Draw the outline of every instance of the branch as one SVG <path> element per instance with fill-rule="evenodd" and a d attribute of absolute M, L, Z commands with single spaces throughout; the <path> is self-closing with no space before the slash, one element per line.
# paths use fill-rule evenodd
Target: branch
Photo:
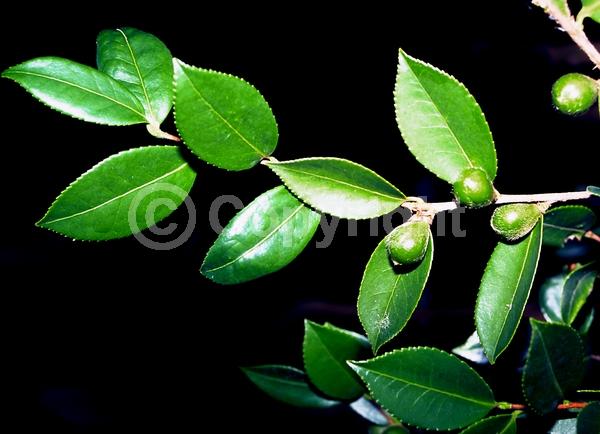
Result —
<path fill-rule="evenodd" d="M 537 202 L 545 202 L 550 204 L 558 202 L 587 199 L 593 195 L 588 191 L 581 191 L 577 192 L 551 193 L 524 195 L 516 195 L 500 194 L 494 204 L 520 203 Z M 426 213 L 435 214 L 441 212 L 457 209 L 459 206 L 455 201 L 447 202 L 430 203 L 415 201 L 406 201 L 403 206 L 413 211 L 420 211 Z"/>
<path fill-rule="evenodd" d="M 148 132 L 153 136 L 157 138 L 171 140 L 171 141 L 180 142 L 181 140 L 179 137 L 163 131 L 161 130 L 159 125 L 149 123 L 149 124 L 146 125 Z"/>
<path fill-rule="evenodd" d="M 552 0 L 532 0 L 532 3 L 544 9 L 547 14 L 558 23 L 558 24 L 571 38 L 589 58 L 594 63 L 596 68 L 600 68 L 600 54 L 593 44 L 590 41 L 584 31 L 582 23 L 577 22 L 570 12 L 567 6 L 567 14 L 563 13 L 553 2 Z"/>
<path fill-rule="evenodd" d="M 581 409 L 586 407 L 590 403 L 586 402 L 565 402 L 565 403 L 557 405 L 556 410 Z M 527 406 L 520 404 L 501 402 L 496 406 L 501 410 L 523 410 L 527 409 Z"/>

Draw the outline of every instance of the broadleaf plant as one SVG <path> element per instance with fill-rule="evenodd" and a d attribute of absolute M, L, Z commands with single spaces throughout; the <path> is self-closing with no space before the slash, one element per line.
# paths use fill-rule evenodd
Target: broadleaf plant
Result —
<path fill-rule="evenodd" d="M 456 199 L 435 204 L 403 193 L 400 188 L 360 164 L 340 158 L 310 157 L 281 162 L 272 156 L 280 139 L 276 120 L 266 98 L 248 82 L 232 75 L 194 66 L 172 57 L 169 49 L 156 36 L 128 27 L 102 31 L 97 40 L 97 69 L 60 57 L 39 57 L 6 69 L 1 76 L 15 81 L 42 103 L 71 117 L 108 126 L 143 124 L 154 138 L 178 143 L 129 149 L 106 158 L 64 189 L 37 225 L 76 240 L 108 240 L 137 234 L 161 221 L 187 200 L 199 169 L 239 171 L 264 166 L 271 170 L 275 185 L 237 213 L 225 227 L 204 258 L 199 272 L 216 283 L 231 285 L 249 281 L 280 270 L 297 257 L 309 243 L 324 215 L 348 219 L 367 219 L 388 215 L 402 208 L 412 217 L 381 239 L 367 263 L 359 290 L 357 312 L 367 337 L 330 325 L 306 321 L 302 348 L 304 371 L 285 365 L 262 365 L 242 369 L 251 382 L 273 398 L 298 407 L 323 408 L 346 405 L 374 425 L 370 433 L 407 433 L 414 427 L 429 430 L 463 429 L 464 433 L 516 433 L 522 418 L 553 417 L 563 410 L 578 412 L 556 422 L 552 432 L 598 432 L 599 403 L 581 399 L 597 393 L 596 387 L 582 384 L 587 363 L 598 360 L 589 334 L 595 311 L 590 302 L 598 273 L 597 255 L 574 261 L 563 251 L 573 245 L 594 252 L 589 245 L 600 241 L 592 199 L 600 194 L 599 187 L 589 186 L 585 191 L 521 195 L 504 194 L 496 188 L 497 158 L 493 138 L 481 107 L 463 84 L 443 71 L 400 50 L 394 93 L 395 117 L 406 146 L 420 164 L 451 185 Z M 416 311 L 433 267 L 434 238 L 430 226 L 438 214 L 459 208 L 496 207 L 491 226 L 500 236 L 483 272 L 474 312 L 474 333 L 465 344 L 451 350 L 475 366 L 497 362 L 513 340 L 525 311 L 530 318 L 531 337 L 522 379 L 524 403 L 497 401 L 488 383 L 466 362 L 443 350 L 427 347 L 390 348 Z M 565 0 L 534 0 L 583 50 L 598 68 L 600 55 L 586 37 L 581 23 L 588 17 L 598 22 L 598 1 L 584 0 L 576 21 Z M 598 82 L 582 74 L 567 74 L 551 90 L 556 109 L 569 115 L 587 111 L 597 100 Z M 543 244 L 563 262 L 544 282 L 535 279 Z M 160 129 L 172 108 L 179 136 Z M 590 202 L 554 207 L 559 202 L 586 200 Z M 479 272 L 465 264 L 459 272 Z M 374 357 L 385 344 L 391 351 Z M 531 299 L 539 299 L 539 310 L 532 306 Z M 532 289 L 540 295 L 530 297 Z"/>

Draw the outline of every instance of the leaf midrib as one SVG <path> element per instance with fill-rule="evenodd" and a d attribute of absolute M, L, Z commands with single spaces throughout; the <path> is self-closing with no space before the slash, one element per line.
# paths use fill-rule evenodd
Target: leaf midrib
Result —
<path fill-rule="evenodd" d="M 133 108 L 117 100 L 106 95 L 80 85 L 61 79 L 43 74 L 26 71 L 13 70 L 7 72 L 8 75 L 13 74 L 17 74 L 28 75 L 46 79 L 51 81 L 55 81 L 64 84 L 68 85 L 81 90 L 103 98 L 108 100 L 127 109 L 140 116 L 145 120 L 145 115 Z M 107 76 L 109 79 L 113 80 L 111 77 Z M 136 97 L 132 95 L 133 99 Z M 121 86 L 118 82 L 116 83 Z"/>
<path fill-rule="evenodd" d="M 545 226 L 556 229 L 570 232 L 581 233 L 579 234 L 585 233 L 585 230 L 573 227 L 569 227 L 565 226 L 557 225 L 550 223 L 544 223 L 544 227 Z"/>
<path fill-rule="evenodd" d="M 323 175 L 315 174 L 317 173 L 307 172 L 299 169 L 291 168 L 284 163 L 273 163 L 269 165 L 277 167 L 281 167 L 288 171 L 310 176 L 326 180 L 358 189 L 379 196 L 397 201 L 402 201 L 404 197 L 393 196 L 382 193 L 368 189 L 364 187 L 340 180 Z"/>
<path fill-rule="evenodd" d="M 441 118 L 444 122 L 447 128 L 466 161 L 467 161 L 470 167 L 475 167 L 475 166 L 465 151 L 458 138 L 450 126 L 448 121 L 438 106 L 433 99 L 429 92 L 422 83 L 419 77 L 414 70 L 406 58 L 404 54 L 406 64 L 411 72 L 413 76 L 425 93 Z"/>
<path fill-rule="evenodd" d="M 531 244 L 532 242 L 534 233 L 530 233 L 532 234 L 528 237 L 528 242 L 526 252 L 521 267 L 517 281 L 516 287 L 512 295 L 509 309 L 504 317 L 499 333 L 494 346 L 494 353 L 497 353 L 499 341 L 504 331 L 509 315 L 513 308 L 514 303 L 521 281 L 525 267 L 526 263 L 528 262 Z"/>
<path fill-rule="evenodd" d="M 371 368 L 363 368 L 373 373 L 377 374 L 395 381 L 407 384 L 418 388 L 423 389 L 452 397 L 466 401 L 475 403 L 488 408 L 492 407 L 495 403 L 492 401 L 479 401 L 479 400 L 466 397 L 442 390 L 429 386 L 423 385 L 406 380 L 399 377 L 395 377 L 389 374 L 375 370 Z"/>
<path fill-rule="evenodd" d="M 132 60 L 132 63 L 136 70 L 136 72 L 140 81 L 140 87 L 142 88 L 147 104 L 150 118 L 156 122 L 157 122 L 147 90 L 146 86 L 145 81 L 142 75 L 138 64 L 137 59 L 134 54 L 133 49 L 125 32 L 121 28 L 116 30 L 121 33 L 124 39 Z"/>
<path fill-rule="evenodd" d="M 40 224 L 49 225 L 83 215 L 94 211 L 111 203 L 135 192 L 141 189 L 159 181 L 165 178 L 178 172 L 184 168 L 189 165 L 187 163 L 183 163 L 183 164 L 169 172 L 147 182 L 141 185 L 129 190 L 106 201 L 100 204 L 86 210 L 66 216 L 58 218 L 53 220 L 47 221 L 41 221 Z"/>
<path fill-rule="evenodd" d="M 260 150 L 259 148 L 254 145 L 237 129 L 205 98 L 188 75 L 184 68 L 180 66 L 181 70 L 195 92 L 209 109 L 212 112 L 230 129 L 245 143 L 255 152 L 263 158 L 266 158 L 268 155 Z"/>
<path fill-rule="evenodd" d="M 214 272 L 226 267 L 236 262 L 257 248 L 264 243 L 278 231 L 301 210 L 305 206 L 301 203 L 296 209 L 269 233 L 262 239 L 257 243 L 249 249 L 243 252 L 235 258 L 220 266 L 206 270 L 205 272 L 208 273 Z"/>

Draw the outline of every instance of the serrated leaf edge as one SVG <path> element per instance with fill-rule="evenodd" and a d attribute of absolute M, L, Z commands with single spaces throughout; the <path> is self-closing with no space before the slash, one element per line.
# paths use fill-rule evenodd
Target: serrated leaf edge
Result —
<path fill-rule="evenodd" d="M 71 237 L 61 233 L 49 226 L 44 226 L 44 220 L 65 192 L 69 190 L 79 181 L 102 165 L 125 154 L 150 148 L 164 148 L 177 149 L 177 145 L 151 145 L 149 146 L 145 146 L 124 150 L 117 153 L 113 154 L 97 163 L 92 167 L 80 175 L 65 188 L 61 191 L 48 208 L 42 218 L 35 222 L 35 226 L 52 232 L 67 238 L 71 238 Z M 78 238 L 73 238 L 74 241 L 97 242 L 101 242 L 119 239 L 126 238 L 134 234 L 133 232 L 131 234 L 105 240 L 88 239 Z M 196 171 L 186 162 L 187 167 L 191 169 L 194 173 L 194 183 L 195 181 Z M 164 219 L 154 222 L 158 223 Z M 165 216 L 166 219 L 169 216 Z M 137 233 L 142 232 L 140 231 L 136 232 Z"/>
<path fill-rule="evenodd" d="M 400 201 L 397 206 L 401 206 L 405 202 L 406 196 L 396 187 L 380 175 L 368 168 L 359 164 L 346 159 L 335 157 L 308 157 L 298 159 L 274 162 L 266 160 L 262 163 L 271 169 L 275 175 L 279 178 L 288 190 L 301 201 L 319 212 L 324 214 L 333 215 L 320 208 L 308 203 L 294 188 L 287 183 L 281 175 L 271 168 L 271 166 L 278 166 L 285 167 L 286 163 L 291 163 L 309 161 L 321 161 L 325 160 L 330 161 L 338 161 L 351 164 L 352 165 L 368 172 L 381 180 L 389 186 L 398 191 L 401 197 L 396 197 L 383 194 L 379 194 L 367 189 L 361 188 L 364 191 L 374 193 L 374 196 L 379 196 Z M 336 216 L 340 218 L 358 220 L 364 220 L 384 215 L 392 211 L 390 211 L 383 214 L 374 215 L 370 217 L 352 218 Z M 346 182 L 337 181 L 341 184 Z M 355 184 L 350 186 L 356 188 Z"/>
<path fill-rule="evenodd" d="M 464 90 L 471 101 L 479 110 L 481 114 L 481 117 L 488 130 L 492 146 L 494 157 L 494 175 L 488 174 L 490 181 L 494 180 L 497 174 L 498 166 L 497 155 L 495 147 L 495 143 L 489 125 L 481 107 L 478 103 L 475 98 L 466 87 L 466 86 L 452 75 L 428 63 L 409 55 L 400 48 L 399 51 L 399 55 L 409 59 L 418 64 L 432 69 L 451 80 Z M 452 183 L 457 180 L 443 179 L 433 170 L 413 153 L 411 145 L 409 145 L 400 127 L 399 129 L 404 142 L 417 161 L 433 174 L 447 182 Z M 393 93 L 394 97 L 394 107 L 396 112 L 397 85 L 395 84 Z M 478 167 L 471 160 L 465 153 L 471 167 Z M 411 72 L 416 76 L 414 72 L 411 67 Z M 397 115 L 396 117 L 396 121 L 399 126 Z"/>
<path fill-rule="evenodd" d="M 41 56 L 20 63 L 4 70 L 0 76 L 16 83 L 37 101 L 51 110 L 76 120 L 98 125 L 109 126 L 128 126 L 148 123 L 144 113 L 135 111 L 128 107 L 133 112 L 142 117 L 142 119 L 138 122 L 133 123 L 129 122 L 122 122 L 108 123 L 92 121 L 66 112 L 60 109 L 53 107 L 45 102 L 13 78 L 7 75 L 11 69 L 20 67 L 26 64 L 32 60 L 47 58 L 65 60 L 84 66 L 104 75 L 111 80 L 115 82 L 115 84 L 137 101 L 139 102 L 138 98 L 119 82 L 103 72 L 84 64 L 58 56 Z"/>
<path fill-rule="evenodd" d="M 479 378 L 489 391 L 493 401 L 490 404 L 490 411 L 497 403 L 494 398 L 493 392 L 485 380 L 481 377 L 477 371 L 459 358 L 437 348 L 424 346 L 414 346 L 394 350 L 364 361 L 347 361 L 350 367 L 356 372 L 355 367 L 361 368 L 362 367 L 361 363 L 371 362 L 393 354 L 407 352 L 417 350 L 429 350 L 443 354 L 457 360 L 460 363 L 466 367 Z M 427 427 L 405 422 L 395 415 L 393 413 L 390 409 L 383 405 L 375 395 L 369 384 L 363 380 L 370 393 L 370 396 L 388 413 L 392 415 L 397 419 L 408 425 L 413 426 L 417 428 L 430 430 L 433 429 L 437 431 L 451 431 L 458 428 L 446 429 L 435 427 Z"/>
<path fill-rule="evenodd" d="M 276 134 L 276 140 L 275 149 L 279 139 L 279 126 L 270 105 L 260 91 L 253 85 L 242 78 L 228 73 L 219 72 L 215 70 L 198 67 L 188 64 L 173 56 L 173 65 L 182 66 L 192 69 L 239 80 L 252 88 L 263 98 L 275 124 Z M 177 86 L 175 70 L 174 67 L 172 98 L 172 108 L 175 127 L 182 142 L 197 158 L 209 165 L 217 168 L 231 172 L 236 172 L 249 169 L 249 168 L 237 169 L 233 169 L 222 167 L 214 163 L 207 161 L 198 155 L 185 141 L 177 124 L 177 114 L 176 105 Z M 265 156 L 261 151 L 261 158 L 268 158 L 270 154 Z M 259 159 L 251 168 L 259 164 L 261 160 Z"/>

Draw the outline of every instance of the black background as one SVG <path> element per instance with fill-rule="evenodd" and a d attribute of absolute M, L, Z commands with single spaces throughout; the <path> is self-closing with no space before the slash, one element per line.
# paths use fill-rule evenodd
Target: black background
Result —
<path fill-rule="evenodd" d="M 115 128 L 79 122 L 45 108 L 8 80 L 2 80 L 2 235 L 0 243 L 2 333 L 7 419 L 16 422 L 10 432 L 53 429 L 64 433 L 137 432 L 153 428 L 176 432 L 366 432 L 366 424 L 347 410 L 309 411 L 290 408 L 266 398 L 243 377 L 238 366 L 280 362 L 300 367 L 304 317 L 361 331 L 354 306 L 362 271 L 379 238 L 368 236 L 368 224 L 359 223 L 357 237 L 347 237 L 343 221 L 330 249 L 316 249 L 313 242 L 295 262 L 278 273 L 240 286 L 217 286 L 197 273 L 204 254 L 216 236 L 207 222 L 210 203 L 220 194 L 235 194 L 246 203 L 278 182 L 264 167 L 234 174 L 201 164 L 192 196 L 200 217 L 192 239 L 170 252 L 152 251 L 131 238 L 103 243 L 75 242 L 33 226 L 61 190 L 91 165 L 120 150 L 156 143 L 141 126 Z M 159 36 L 176 56 L 189 63 L 242 76 L 261 90 L 277 117 L 281 134 L 275 157 L 336 156 L 351 159 L 370 167 L 411 195 L 425 195 L 434 200 L 450 200 L 449 187 L 420 167 L 404 146 L 394 120 L 392 96 L 398 47 L 457 76 L 479 100 L 493 132 L 499 157 L 498 189 L 507 193 L 568 191 L 598 182 L 598 112 L 570 119 L 553 111 L 548 94 L 553 81 L 563 73 L 575 71 L 593 74 L 591 64 L 553 24 L 525 1 L 506 2 L 413 2 L 393 8 L 354 8 L 347 5 L 332 11 L 302 3 L 264 8 L 194 5 L 194 12 L 173 4 L 174 10 L 146 6 L 124 12 L 121 5 L 64 10 L 52 4 L 41 9 L 25 4 L 2 16 L 0 69 L 42 55 L 55 55 L 94 65 L 96 35 L 102 28 L 134 26 Z M 433 272 L 422 303 L 404 332 L 388 348 L 410 345 L 432 345 L 448 350 L 462 342 L 473 330 L 472 312 L 480 275 L 496 240 L 487 224 L 489 210 L 471 212 L 463 218 L 467 238 L 437 238 Z M 521 402 L 519 372 L 528 333 L 525 320 L 514 343 L 493 369 L 479 369 L 502 400 Z M 538 281 L 560 267 L 551 253 L 545 251 Z M 178 212 L 169 221 L 185 222 L 185 213 Z M 222 213 L 224 222 L 234 213 L 229 208 Z M 526 314 L 540 315 L 533 306 Z M 166 129 L 174 132 L 170 117 Z"/>

